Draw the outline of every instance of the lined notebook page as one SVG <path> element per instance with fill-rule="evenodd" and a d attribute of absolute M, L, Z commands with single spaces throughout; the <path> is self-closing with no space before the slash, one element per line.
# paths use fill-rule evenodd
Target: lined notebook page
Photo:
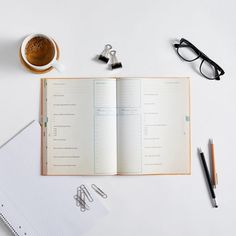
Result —
<path fill-rule="evenodd" d="M 46 122 L 46 132 L 45 137 L 47 150 L 45 152 L 47 164 L 45 174 L 52 175 L 91 175 L 116 174 L 117 169 L 116 121 L 116 79 L 46 79 L 44 89 L 45 93 L 44 114 L 47 115 Z"/>
<path fill-rule="evenodd" d="M 190 114 L 189 93 L 189 78 L 156 78 L 130 79 L 122 78 L 117 80 L 118 120 L 118 174 L 186 174 L 190 173 L 190 125 L 189 118 Z"/>

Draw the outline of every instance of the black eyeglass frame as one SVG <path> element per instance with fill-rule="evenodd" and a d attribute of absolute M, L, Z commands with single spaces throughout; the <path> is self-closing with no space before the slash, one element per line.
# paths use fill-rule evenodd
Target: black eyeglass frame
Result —
<path fill-rule="evenodd" d="M 202 61 L 200 65 L 200 73 L 206 78 L 212 80 L 220 80 L 220 75 L 221 77 L 224 73 L 225 74 L 224 70 L 216 63 L 207 56 L 202 52 L 195 46 L 187 40 L 183 38 L 182 37 L 179 44 L 174 44 L 174 46 L 177 50 L 178 55 L 184 60 L 190 62 L 194 61 L 200 58 L 202 59 Z M 181 48 L 182 47 L 188 47 L 190 48 L 196 53 L 197 57 L 191 60 L 188 60 L 183 57 L 179 52 L 179 48 Z M 214 67 L 215 71 L 215 76 L 214 78 L 208 77 L 202 72 L 201 68 L 204 61 L 207 61 L 210 65 Z M 184 42 L 187 45 L 183 45 Z"/>

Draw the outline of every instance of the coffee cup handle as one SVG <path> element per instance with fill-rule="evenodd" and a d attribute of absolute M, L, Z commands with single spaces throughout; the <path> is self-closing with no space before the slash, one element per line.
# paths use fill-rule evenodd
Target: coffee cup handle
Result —
<path fill-rule="evenodd" d="M 58 62 L 58 61 L 54 61 L 56 62 L 53 62 L 52 67 L 53 67 L 59 72 L 63 72 L 65 69 L 64 65 Z"/>

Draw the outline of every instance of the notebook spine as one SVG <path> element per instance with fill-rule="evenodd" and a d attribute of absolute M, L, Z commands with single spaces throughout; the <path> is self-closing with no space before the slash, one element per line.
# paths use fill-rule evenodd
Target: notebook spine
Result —
<path fill-rule="evenodd" d="M 46 115 L 47 113 L 47 79 L 43 79 L 42 82 L 41 87 L 42 85 L 41 90 L 42 94 L 41 95 L 41 123 L 41 158 L 42 162 L 41 169 L 41 174 L 43 175 L 47 175 L 47 150 L 46 152 L 47 146 L 47 127 L 48 119 Z"/>

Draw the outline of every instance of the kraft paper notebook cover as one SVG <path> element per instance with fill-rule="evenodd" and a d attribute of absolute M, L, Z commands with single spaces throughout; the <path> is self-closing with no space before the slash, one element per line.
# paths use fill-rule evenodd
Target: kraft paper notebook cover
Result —
<path fill-rule="evenodd" d="M 65 78 L 61 79 L 42 79 L 42 175 L 135 175 L 158 174 L 190 174 L 191 170 L 190 145 L 190 83 L 189 78 Z"/>
<path fill-rule="evenodd" d="M 3 219 L 15 236 L 75 236 L 82 235 L 107 215 L 108 212 L 102 203 L 102 199 L 96 198 L 96 194 L 91 191 L 94 201 L 90 205 L 90 210 L 83 212 L 80 211 L 80 207 L 77 207 L 74 197 L 77 191 L 77 187 L 86 181 L 84 177 L 64 176 L 42 176 L 40 173 L 40 126 L 38 122 L 35 122 L 31 125 L 0 150 L 0 220 Z M 89 185 L 86 185 L 90 191 Z"/>

